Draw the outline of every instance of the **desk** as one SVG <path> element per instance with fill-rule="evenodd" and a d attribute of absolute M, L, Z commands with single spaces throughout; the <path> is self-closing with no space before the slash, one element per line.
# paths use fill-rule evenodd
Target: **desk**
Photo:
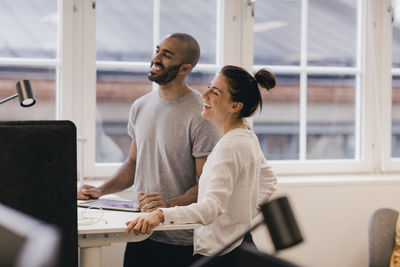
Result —
<path fill-rule="evenodd" d="M 137 242 L 142 241 L 149 237 L 149 234 L 143 234 L 137 235 L 132 232 L 127 235 L 125 233 L 125 222 L 135 219 L 141 213 L 131 212 L 110 211 L 106 210 L 101 211 L 93 209 L 95 210 L 88 210 L 84 213 L 91 213 L 93 218 L 101 218 L 95 224 L 90 224 L 78 219 L 78 244 L 80 251 L 80 267 L 84 267 L 101 266 L 101 246 L 109 246 L 115 242 Z M 180 230 L 200 228 L 200 224 L 168 225 L 163 225 L 161 224 L 153 229 L 153 231 Z M 81 218 L 81 214 L 84 208 L 78 208 L 78 218 Z"/>

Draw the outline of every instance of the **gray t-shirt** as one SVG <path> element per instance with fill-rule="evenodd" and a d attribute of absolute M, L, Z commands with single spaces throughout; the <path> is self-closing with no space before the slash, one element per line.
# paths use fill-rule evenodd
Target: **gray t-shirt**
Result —
<path fill-rule="evenodd" d="M 131 108 L 128 125 L 128 132 L 131 137 L 136 139 L 137 151 L 136 170 L 134 184 L 134 200 L 138 200 L 138 191 L 160 193 L 165 200 L 182 195 L 190 188 L 197 184 L 197 180 L 195 168 L 195 158 L 208 156 L 221 136 L 213 123 L 202 118 L 201 113 L 204 103 L 199 93 L 195 91 L 176 99 L 164 99 L 159 96 L 158 91 L 152 91 L 134 102 Z M 154 240 L 165 243 L 179 245 L 193 245 L 193 231 L 185 231 L 156 231 L 149 237 Z"/>

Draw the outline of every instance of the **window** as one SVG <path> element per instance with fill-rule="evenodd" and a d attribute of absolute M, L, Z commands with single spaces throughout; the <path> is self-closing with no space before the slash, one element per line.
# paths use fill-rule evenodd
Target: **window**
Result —
<path fill-rule="evenodd" d="M 361 1 L 356 0 L 336 1 L 325 0 L 281 1 L 270 0 L 266 1 L 256 1 L 254 13 L 254 72 L 263 67 L 271 70 L 276 74 L 278 86 L 265 96 L 262 112 L 254 117 L 255 129 L 267 158 L 281 160 L 307 160 L 360 159 L 361 138 L 358 132 L 361 120 L 361 78 L 362 32 L 361 19 L 363 6 Z"/>
<path fill-rule="evenodd" d="M 199 41 L 202 52 L 199 64 L 189 76 L 188 83 L 202 92 L 221 66 L 227 64 L 240 65 L 252 71 L 265 67 L 275 73 L 278 81 L 277 87 L 269 92 L 262 92 L 264 103 L 261 113 L 257 113 L 254 119 L 254 128 L 259 138 L 262 149 L 278 174 L 354 172 L 383 172 L 399 170 L 400 146 L 400 33 L 399 0 L 368 1 L 356 0 L 262 0 L 257 1 L 239 0 L 152 0 L 146 1 L 64 0 L 20 1 L 4 0 L 0 12 L 0 23 L 7 26 L 0 29 L 0 100 L 15 94 L 15 83 L 22 79 L 30 79 L 37 102 L 35 106 L 25 109 L 14 103 L 8 102 L 1 105 L 0 120 L 27 120 L 70 119 L 77 125 L 79 172 L 89 176 L 108 176 L 113 174 L 127 155 L 130 141 L 126 128 L 130 106 L 139 97 L 156 88 L 146 77 L 155 46 L 163 36 L 172 32 L 189 32 Z"/>
<path fill-rule="evenodd" d="M 37 104 L 29 108 L 23 108 L 17 103 L 10 103 L 19 100 L 13 100 L 2 105 L 1 108 L 7 112 L 0 112 L 0 120 L 35 120 L 56 119 L 56 74 L 57 52 L 57 22 L 58 18 L 57 1 L 50 0 L 38 1 L 31 1 L 27 0 L 17 1 L 7 0 L 2 2 L 2 7 L 0 10 L 0 24 L 3 25 L 0 30 L 0 98 L 3 99 L 12 95 L 16 94 L 16 82 L 23 79 L 29 79 L 33 89 Z"/>
<path fill-rule="evenodd" d="M 237 0 L 178 0 L 126 1 L 58 0 L 61 5 L 59 29 L 61 47 L 57 51 L 56 42 L 57 24 L 55 23 L 56 5 L 52 1 L 39 11 L 54 8 L 44 15 L 47 27 L 40 42 L 43 52 L 40 57 L 29 54 L 8 55 L 0 54 L 0 75 L 10 77 L 18 72 L 12 70 L 30 67 L 33 74 L 49 77 L 45 88 L 50 88 L 51 96 L 43 116 L 54 118 L 59 109 L 61 114 L 57 118 L 73 120 L 78 127 L 78 152 L 80 173 L 84 172 L 86 176 L 106 177 L 114 174 L 127 155 L 130 141 L 126 128 L 130 106 L 138 97 L 157 88 L 146 79 L 154 48 L 165 34 L 179 31 L 191 33 L 199 41 L 202 51 L 200 61 L 188 79 L 190 86 L 203 91 L 221 65 L 229 64 L 241 65 L 252 72 L 264 67 L 276 74 L 278 86 L 270 92 L 262 92 L 264 103 L 263 110 L 254 117 L 254 126 L 262 148 L 278 174 L 332 173 L 385 171 L 382 161 L 400 158 L 399 146 L 398 89 L 400 85 L 400 67 L 398 51 L 398 20 L 396 14 L 393 26 L 393 43 L 379 41 L 382 36 L 387 39 L 387 30 L 392 27 L 387 25 L 389 0 L 380 1 L 344 0 L 265 0 L 259 1 Z M 383 79 L 380 75 L 390 71 L 383 68 L 374 71 L 372 83 L 370 69 L 379 60 L 387 60 L 378 53 L 392 50 L 392 88 L 388 87 L 391 98 L 380 83 Z M 370 47 L 369 35 L 372 31 L 376 47 Z M 7 86 L 0 83 L 0 94 L 8 95 L 4 91 Z M 389 123 L 379 121 L 381 117 L 387 118 L 393 115 Z M 19 51 L 22 47 L 14 42 L 12 50 Z M 60 85 L 59 96 L 55 96 L 55 84 Z M 0 46 L 1 54 L 4 49 L 4 41 Z M 1 16 L 0 20 L 15 18 Z M 366 29 L 377 24 L 373 31 Z M 7 1 L 9 7 L 17 4 Z M 379 138 L 377 131 L 384 133 Z M 26 73 L 20 77 L 31 77 Z M 54 39 L 49 41 L 50 32 Z"/>

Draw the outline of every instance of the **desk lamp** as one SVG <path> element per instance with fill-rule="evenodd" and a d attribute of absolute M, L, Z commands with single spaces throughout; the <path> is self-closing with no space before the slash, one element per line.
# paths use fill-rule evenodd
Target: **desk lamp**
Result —
<path fill-rule="evenodd" d="M 11 96 L 2 100 L 0 100 L 0 104 L 2 104 L 17 97 L 19 97 L 21 107 L 28 107 L 34 105 L 36 101 L 34 97 L 31 85 L 29 80 L 21 80 L 16 83 L 17 94 Z"/>
<path fill-rule="evenodd" d="M 296 245 L 304 240 L 301 234 L 290 206 L 288 199 L 285 197 L 281 197 L 265 203 L 260 206 L 264 219 L 260 222 L 253 226 L 219 251 L 210 257 L 204 257 L 192 264 L 191 267 L 203 267 L 220 266 L 223 264 L 218 257 L 219 256 L 230 247 L 259 226 L 265 223 L 266 224 L 275 248 L 275 253 L 280 250 Z M 237 266 L 250 266 L 255 267 L 260 266 L 283 267 L 292 267 L 296 265 L 273 256 L 257 251 L 249 251 L 245 245 L 244 249 L 241 249 L 239 259 L 237 259 Z"/>

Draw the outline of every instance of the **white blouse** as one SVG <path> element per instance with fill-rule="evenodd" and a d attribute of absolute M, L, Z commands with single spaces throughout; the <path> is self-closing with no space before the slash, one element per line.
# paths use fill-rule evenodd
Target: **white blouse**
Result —
<path fill-rule="evenodd" d="M 268 199 L 276 189 L 276 177 L 261 151 L 257 137 L 253 131 L 239 128 L 226 133 L 218 142 L 209 156 L 203 168 L 202 174 L 199 180 L 198 202 L 187 206 L 180 206 L 169 208 L 162 208 L 164 215 L 164 224 L 202 223 L 201 227 L 194 230 L 194 253 L 211 256 L 249 228 L 258 212 L 259 205 Z M 226 253 L 232 250 L 241 244 L 242 240 L 231 247 Z"/>

